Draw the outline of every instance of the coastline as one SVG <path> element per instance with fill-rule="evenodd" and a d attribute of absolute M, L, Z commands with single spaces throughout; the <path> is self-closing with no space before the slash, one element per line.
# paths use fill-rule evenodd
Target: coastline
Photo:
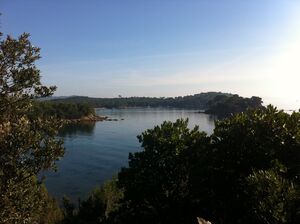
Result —
<path fill-rule="evenodd" d="M 72 123 L 87 122 L 92 122 L 103 121 L 108 120 L 110 119 L 106 116 L 102 116 L 91 114 L 77 119 L 66 119 L 65 121 L 68 123 Z"/>

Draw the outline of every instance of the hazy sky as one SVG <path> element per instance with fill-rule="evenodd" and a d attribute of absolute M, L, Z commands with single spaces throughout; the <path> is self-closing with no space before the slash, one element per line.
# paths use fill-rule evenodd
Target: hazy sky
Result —
<path fill-rule="evenodd" d="M 84 95 L 101 97 L 132 96 L 172 96 L 192 94 L 207 91 L 220 91 L 237 93 L 243 96 L 259 95 L 269 102 L 279 102 L 299 107 L 300 93 L 300 0 L 84 0 L 0 0 L 1 24 L 1 32 L 15 36 L 25 32 L 30 32 L 33 44 L 42 48 L 42 58 L 38 64 L 42 72 L 44 83 L 58 85 L 57 95 Z"/>

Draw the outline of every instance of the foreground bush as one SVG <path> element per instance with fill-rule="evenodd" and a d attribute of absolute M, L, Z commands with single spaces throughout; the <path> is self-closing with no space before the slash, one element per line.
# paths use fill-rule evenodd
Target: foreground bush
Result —
<path fill-rule="evenodd" d="M 138 138 L 141 143 L 143 150 L 129 155 L 129 165 L 119 172 L 115 187 L 110 192 L 110 196 L 122 191 L 122 196 L 114 200 L 115 209 L 111 212 L 105 213 L 107 206 L 104 199 L 103 190 L 97 191 L 86 201 L 81 203 L 78 213 L 81 223 L 197 223 L 197 217 L 201 217 L 214 223 L 244 223 L 273 224 L 286 223 L 295 224 L 299 219 L 299 185 L 300 113 L 294 113 L 290 115 L 269 105 L 266 109 L 248 111 L 221 121 L 217 121 L 214 132 L 210 136 L 203 132 L 199 131 L 197 127 L 189 129 L 187 120 L 178 120 L 174 123 L 166 122 L 142 133 Z"/>
<path fill-rule="evenodd" d="M 203 217 L 216 223 L 296 223 L 297 200 L 299 195 L 299 184 L 300 138 L 300 113 L 290 115 L 270 106 L 268 108 L 239 114 L 231 118 L 216 122 L 214 133 L 210 136 L 198 131 L 197 127 L 191 130 L 187 129 L 187 121 L 179 120 L 174 123 L 167 122 L 143 133 L 139 138 L 144 150 L 130 155 L 128 168 L 123 168 L 119 174 L 119 186 L 124 189 L 123 210 L 120 210 L 120 217 L 128 223 L 195 223 L 195 216 Z"/>

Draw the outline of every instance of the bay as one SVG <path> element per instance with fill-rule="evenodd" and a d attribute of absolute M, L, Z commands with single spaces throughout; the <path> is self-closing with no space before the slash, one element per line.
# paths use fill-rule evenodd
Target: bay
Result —
<path fill-rule="evenodd" d="M 64 195 L 68 196 L 71 200 L 75 201 L 79 198 L 85 198 L 89 192 L 109 179 L 119 171 L 121 167 L 127 166 L 129 152 L 134 152 L 142 150 L 138 141 L 137 136 L 147 129 L 152 128 L 156 125 L 159 125 L 165 121 L 175 121 L 179 118 L 189 118 L 189 128 L 199 125 L 199 129 L 208 133 L 212 133 L 214 126 L 214 117 L 194 110 L 165 109 L 159 108 L 131 108 L 129 109 L 95 109 L 98 115 L 104 115 L 116 120 L 109 121 L 82 123 L 69 125 L 65 127 L 60 131 L 60 135 L 64 140 L 64 145 L 66 148 L 65 156 L 57 163 L 58 167 L 58 172 L 47 172 L 45 183 L 47 188 L 51 195 L 59 199 Z"/>

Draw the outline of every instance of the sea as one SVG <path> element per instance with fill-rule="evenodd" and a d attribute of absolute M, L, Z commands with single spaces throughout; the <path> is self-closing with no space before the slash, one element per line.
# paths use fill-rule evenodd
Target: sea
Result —
<path fill-rule="evenodd" d="M 108 116 L 110 120 L 98 122 L 92 122 L 72 124 L 66 126 L 59 132 L 59 138 L 63 138 L 66 151 L 64 157 L 57 162 L 57 172 L 51 171 L 44 174 L 46 178 L 45 183 L 50 194 L 59 200 L 64 196 L 68 197 L 73 201 L 86 198 L 91 191 L 97 186 L 99 186 L 116 175 L 121 168 L 128 166 L 128 156 L 131 151 L 132 153 L 143 150 L 137 138 L 137 136 L 146 130 L 161 124 L 165 121 L 175 121 L 181 118 L 189 120 L 189 127 L 193 128 L 196 124 L 200 130 L 209 134 L 213 133 L 215 117 L 202 113 L 196 110 L 153 108 L 131 108 L 127 109 L 96 109 L 97 114 L 103 116 Z"/>

